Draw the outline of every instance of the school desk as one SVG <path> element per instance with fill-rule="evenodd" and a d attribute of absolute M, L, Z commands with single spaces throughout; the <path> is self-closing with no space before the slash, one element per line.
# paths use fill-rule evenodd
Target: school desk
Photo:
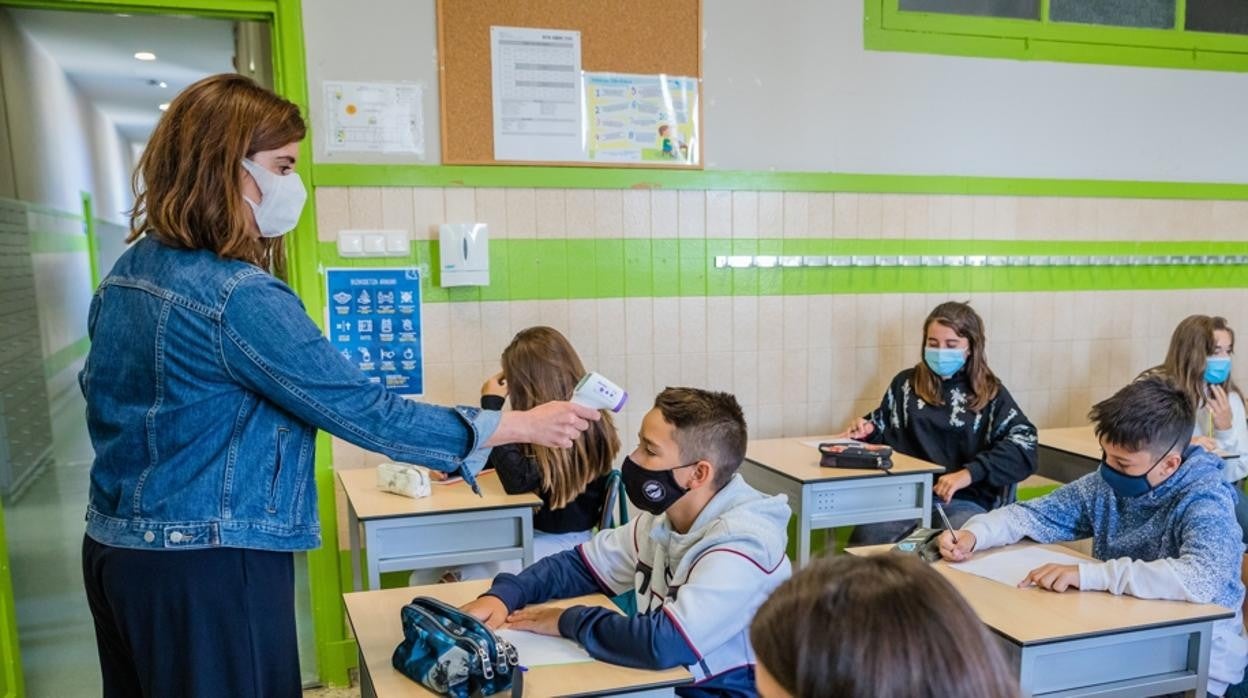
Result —
<path fill-rule="evenodd" d="M 433 484 L 431 496 L 414 499 L 379 490 L 376 485 L 377 468 L 338 470 L 338 477 L 346 494 L 354 590 L 362 590 L 360 565 L 361 531 L 369 589 L 378 589 L 382 572 L 405 571 L 517 559 L 527 566 L 532 563 L 532 511 L 543 502 L 534 494 L 507 495 L 493 471 L 485 471 L 477 478 L 483 496 L 476 495 L 463 481 L 452 484 Z"/>
<path fill-rule="evenodd" d="M 1019 589 L 952 568 L 942 561 L 932 566 L 955 587 L 1000 641 L 1007 660 L 1019 677 L 1023 697 L 1096 695 L 1100 698 L 1132 698 L 1190 691 L 1199 698 L 1205 696 L 1214 621 L 1234 617 L 1234 611 L 1216 605 L 1140 599 L 1101 592 L 1068 591 L 1060 594 L 1035 588 Z M 888 551 L 891 545 L 850 548 L 850 554 L 876 554 Z M 1064 546 L 1045 546 L 1069 555 L 1087 557 Z M 1009 547 L 1037 545 L 1030 542 Z"/>
<path fill-rule="evenodd" d="M 1042 429 L 1038 431 L 1038 475 L 1063 483 L 1071 482 L 1095 470 L 1100 462 L 1101 448 L 1090 424 L 1081 427 Z"/>
<path fill-rule="evenodd" d="M 811 535 L 814 530 L 901 520 L 919 519 L 925 527 L 931 524 L 933 474 L 944 472 L 944 467 L 894 452 L 892 470 L 859 470 L 821 467 L 819 449 L 807 444 L 833 437 L 812 437 L 769 439 L 750 442 L 741 471 L 747 482 L 760 491 L 770 494 L 787 494 L 797 525 L 797 566 L 804 566 L 810 558 Z"/>
<path fill-rule="evenodd" d="M 475 581 L 343 594 L 347 615 L 358 644 L 361 691 L 363 698 L 424 697 L 435 695 L 394 669 L 391 662 L 392 653 L 403 637 L 399 616 L 401 608 L 416 596 L 429 596 L 457 606 L 476 598 L 488 589 L 489 581 Z M 529 696 L 672 696 L 674 687 L 691 682 L 692 676 L 682 667 L 661 671 L 635 669 L 590 660 L 582 663 L 529 667 L 524 677 L 524 695 Z M 600 593 L 577 598 L 555 601 L 544 605 L 563 607 L 578 605 L 592 605 L 615 609 L 609 599 Z M 521 650 L 520 661 L 525 664 L 524 655 Z"/>

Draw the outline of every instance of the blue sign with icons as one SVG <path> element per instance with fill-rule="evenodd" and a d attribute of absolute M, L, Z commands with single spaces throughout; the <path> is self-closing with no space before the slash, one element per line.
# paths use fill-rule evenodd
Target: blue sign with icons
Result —
<path fill-rule="evenodd" d="M 344 358 L 386 389 L 404 395 L 423 395 L 423 362 L 421 316 L 421 282 L 419 270 L 410 268 L 354 268 L 327 270 L 327 332 L 331 343 Z"/>

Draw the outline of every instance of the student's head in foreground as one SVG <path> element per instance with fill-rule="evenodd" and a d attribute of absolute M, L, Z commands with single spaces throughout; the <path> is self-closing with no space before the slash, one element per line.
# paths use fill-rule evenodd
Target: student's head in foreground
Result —
<path fill-rule="evenodd" d="M 761 698 L 1014 698 L 1019 692 L 995 641 L 957 591 L 944 578 L 917 557 L 892 553 L 867 556 L 842 555 L 819 558 L 781 585 L 759 609 L 752 624 L 750 638 L 757 657 L 757 686 Z"/>
<path fill-rule="evenodd" d="M 1161 375 L 1149 375 L 1132 382 L 1108 398 L 1094 405 L 1089 414 L 1104 454 L 1099 470 L 1106 483 L 1121 497 L 1131 498 L 1147 493 L 1167 480 L 1181 466 L 1183 449 L 1189 444 L 1194 422 L 1194 407 L 1182 389 Z"/>
<path fill-rule="evenodd" d="M 639 509 L 658 515 L 669 510 L 676 515 L 699 512 L 703 505 L 730 481 L 744 458 L 747 440 L 747 429 L 742 410 L 734 396 L 728 393 L 683 387 L 668 387 L 657 396 L 653 408 L 644 416 L 639 432 L 639 444 L 623 464 L 622 476 L 629 499 Z"/>

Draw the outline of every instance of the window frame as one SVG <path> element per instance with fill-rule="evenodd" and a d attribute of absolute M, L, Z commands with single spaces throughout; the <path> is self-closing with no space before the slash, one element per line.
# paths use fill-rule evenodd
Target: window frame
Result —
<path fill-rule="evenodd" d="M 864 46 L 869 50 L 891 51 L 1008 59 L 1239 72 L 1248 72 L 1248 36 L 1185 30 L 1187 0 L 1176 0 L 1175 28 L 1165 29 L 1091 25 L 1049 21 L 1050 0 L 1040 0 L 1040 19 L 1034 20 L 900 10 L 900 0 L 864 0 Z"/>

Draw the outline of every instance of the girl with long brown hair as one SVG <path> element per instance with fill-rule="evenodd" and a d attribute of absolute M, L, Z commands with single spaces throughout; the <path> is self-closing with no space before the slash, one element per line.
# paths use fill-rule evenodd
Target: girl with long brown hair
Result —
<path fill-rule="evenodd" d="M 295 294 L 278 276 L 285 260 L 280 237 L 296 227 L 307 195 L 295 166 L 306 126 L 297 106 L 240 75 L 224 74 L 202 79 L 175 97 L 153 132 L 137 169 L 131 243 L 92 299 L 88 320 L 91 348 L 80 378 L 94 453 L 82 559 L 87 598 L 93 615 L 105 696 L 300 696 L 301 685 L 295 628 L 293 551 L 316 549 L 321 542 L 313 459 L 318 428 L 390 458 L 460 474 L 471 482 L 493 446 L 519 441 L 565 448 L 599 416 L 597 411 L 560 401 L 502 415 L 469 407 L 449 408 L 405 400 L 377 385 L 328 343 Z"/>
<path fill-rule="evenodd" d="M 601 519 L 608 480 L 620 443 L 610 412 L 603 410 L 601 419 L 580 435 L 570 449 L 553 449 L 537 444 L 514 444 L 493 448 L 486 466 L 495 470 L 504 488 L 509 494 L 537 493 L 544 503 L 533 516 L 535 561 L 573 547 L 588 540 Z M 482 387 L 481 407 L 488 410 L 501 410 L 507 399 L 512 409 L 523 410 L 553 399 L 567 399 L 586 370 L 571 343 L 559 332 L 551 327 L 537 326 L 520 331 L 501 354 L 502 371 L 490 377 Z M 463 569 L 461 578 L 486 578 L 498 570 L 507 570 L 515 566 L 502 563 L 495 566 L 471 566 Z"/>
<path fill-rule="evenodd" d="M 1246 419 L 1244 399 L 1231 374 L 1235 335 L 1225 318 L 1219 316 L 1191 315 L 1180 322 L 1173 332 L 1164 362 L 1141 375 L 1162 375 L 1181 389 L 1196 410 L 1196 416 L 1191 443 L 1223 455 L 1225 480 L 1237 484 L 1248 475 L 1248 423 Z M 1240 487 L 1236 487 L 1236 514 L 1243 533 L 1243 542 L 1248 548 L 1248 499 Z M 1248 579 L 1248 557 L 1243 566 Z"/>
<path fill-rule="evenodd" d="M 916 365 L 897 374 L 877 409 L 851 426 L 842 436 L 890 446 L 902 453 L 944 466 L 947 472 L 936 480 L 933 490 L 955 528 L 971 517 L 1002 505 L 1014 486 L 1035 472 L 1037 432 L 997 376 L 989 368 L 985 352 L 986 336 L 982 319 L 968 303 L 946 302 L 936 307 L 924 321 L 920 359 Z M 859 526 L 851 536 L 855 544 L 892 542 L 904 536 L 917 524 L 911 520 Z"/>
<path fill-rule="evenodd" d="M 941 575 L 916 557 L 890 553 L 861 557 L 849 555 L 820 557 L 778 587 L 757 611 L 750 629 L 750 641 L 757 657 L 756 678 L 760 698 L 1015 698 L 1020 693 L 995 640 L 961 596 Z"/>

